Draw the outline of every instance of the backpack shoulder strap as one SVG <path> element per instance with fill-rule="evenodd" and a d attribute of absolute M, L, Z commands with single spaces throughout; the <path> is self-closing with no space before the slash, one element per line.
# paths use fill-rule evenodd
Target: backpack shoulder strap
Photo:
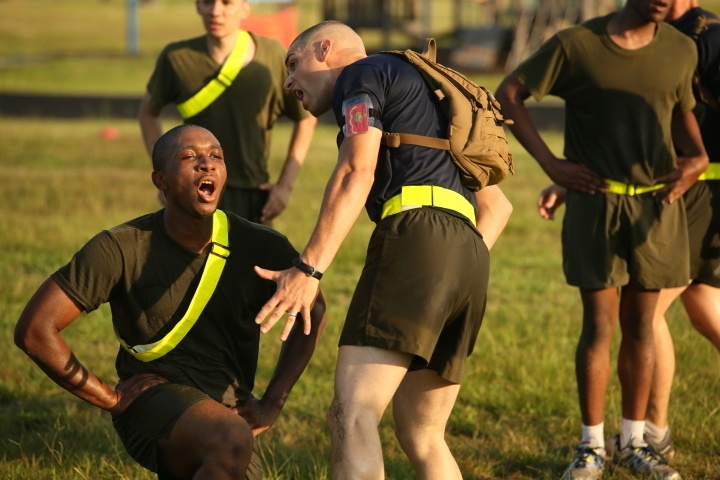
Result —
<path fill-rule="evenodd" d="M 446 150 L 450 150 L 450 143 L 448 139 L 413 134 L 401 133 L 393 133 L 383 131 L 382 134 L 381 143 L 388 148 L 396 148 L 403 144 L 409 144 L 431 148 Z"/>

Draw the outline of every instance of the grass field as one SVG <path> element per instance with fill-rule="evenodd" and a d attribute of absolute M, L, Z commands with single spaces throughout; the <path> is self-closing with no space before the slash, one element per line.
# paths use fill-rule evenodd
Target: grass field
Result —
<path fill-rule="evenodd" d="M 138 55 L 128 55 L 126 2 L 122 0 L 80 0 L 73 2 L 55 2 L 51 0 L 38 0 L 31 2 L 0 0 L 0 91 L 30 93 L 110 94 L 137 95 L 142 94 L 158 53 L 169 42 L 198 35 L 204 30 L 190 0 L 163 0 L 141 1 L 138 11 Z M 321 0 L 301 0 L 297 1 L 298 29 L 303 29 L 321 20 Z M 499 83 L 501 75 L 481 75 L 483 85 L 493 88 Z M 372 46 L 381 40 L 377 32 L 367 31 L 372 36 L 365 41 Z M 257 4 L 253 10 L 260 13 L 272 11 L 267 5 Z"/>
<path fill-rule="evenodd" d="M 40 283 L 97 231 L 158 208 L 137 123 L 107 119 L 72 121 L 0 118 L 0 166 L 6 174 L 0 189 L 4 206 L 0 212 L 0 469 L 0 480 L 154 479 L 129 458 L 111 428 L 109 415 L 85 404 L 52 383 L 12 344 L 13 327 L 24 305 Z M 502 187 L 515 206 L 514 214 L 493 251 L 488 310 L 448 431 L 448 440 L 467 479 L 555 479 L 565 467 L 580 433 L 573 360 L 580 323 L 580 302 L 575 290 L 565 285 L 561 270 L 559 239 L 560 223 L 542 221 L 533 209 L 538 191 L 548 182 L 535 163 L 513 142 L 517 174 Z M 199 33 L 200 25 L 188 0 L 157 0 L 143 4 L 140 14 L 140 56 L 127 57 L 124 44 L 124 0 L 79 0 L 71 2 L 0 0 L 0 91 L 140 94 L 158 51 L 167 42 Z M 308 369 L 296 387 L 279 422 L 259 439 L 269 480 L 327 480 L 329 442 L 323 417 L 331 399 L 337 338 L 351 294 L 362 265 L 372 224 L 362 215 L 321 283 L 328 301 L 329 324 Z M 673 305 L 668 318 L 676 342 L 677 372 L 671 415 L 678 452 L 676 463 L 685 480 L 720 479 L 720 355 L 692 329 L 681 306 Z M 299 249 L 304 246 L 317 215 L 324 186 L 336 158 L 335 129 L 322 125 L 314 139 L 309 159 L 299 178 L 288 210 L 275 224 Z M 105 306 L 72 325 L 65 333 L 80 359 L 107 382 L 115 382 L 114 359 L 117 347 Z M 393 436 L 391 416 L 387 415 L 381 425 L 388 479 L 406 480 L 414 477 Z M 279 344 L 276 330 L 264 337 L 257 391 L 260 395 L 273 367 Z M 620 400 L 617 378 L 612 378 L 607 400 L 606 426 L 609 433 L 617 432 Z M 283 124 L 276 129 L 272 165 L 276 173 L 287 141 L 288 127 Z M 318 0 L 301 1 L 305 26 L 318 19 Z M 100 131 L 110 124 L 120 131 L 116 140 L 101 139 Z M 547 134 L 554 151 L 561 152 L 561 136 Z M 714 11 L 720 11 L 718 0 L 702 4 Z M 606 478 L 630 478 L 620 470 Z"/>
<path fill-rule="evenodd" d="M 133 122 L 114 122 L 120 133 L 116 140 L 103 140 L 99 134 L 109 121 L 56 121 L 0 119 L 0 166 L 8 173 L 1 189 L 5 203 L 0 215 L 0 358 L 0 479 L 145 479 L 154 478 L 132 463 L 115 437 L 107 416 L 53 385 L 12 343 L 13 324 L 34 289 L 96 231 L 157 208 L 138 129 Z M 580 307 L 576 292 L 564 284 L 559 257 L 559 223 L 541 221 L 533 209 L 536 193 L 547 181 L 531 159 L 516 148 L 517 174 L 503 186 L 516 210 L 493 252 L 488 310 L 448 432 L 448 440 L 467 479 L 521 478 L 556 479 L 567 461 L 580 431 L 572 360 L 580 321 Z M 329 302 L 329 324 L 306 374 L 301 378 L 279 423 L 260 438 L 269 479 L 323 480 L 327 478 L 328 439 L 323 417 L 331 399 L 336 341 L 352 289 L 360 270 L 371 223 L 362 216 L 321 284 Z M 687 479 L 707 479 L 720 477 L 720 416 L 718 410 L 720 356 L 691 329 L 682 308 L 673 307 L 669 320 L 676 341 L 678 368 L 671 415 L 678 450 L 677 466 Z M 334 129 L 322 126 L 316 136 L 308 162 L 299 179 L 288 211 L 278 220 L 276 227 L 302 248 L 316 217 L 323 187 L 335 160 Z M 106 380 L 114 383 L 113 360 L 117 349 L 106 308 L 102 308 L 72 325 L 66 332 L 80 359 Z M 389 480 L 414 478 L 392 435 L 392 424 L 389 415 L 381 424 Z M 274 330 L 264 339 L 258 390 L 260 394 L 272 368 L 279 341 Z M 619 403 L 618 382 L 613 377 L 608 395 L 607 428 L 610 433 L 618 428 Z M 274 152 L 283 152 L 288 130 L 283 124 L 277 130 Z M 560 148 L 560 137 L 551 134 L 552 148 Z M 628 478 L 620 471 L 611 478 Z"/>

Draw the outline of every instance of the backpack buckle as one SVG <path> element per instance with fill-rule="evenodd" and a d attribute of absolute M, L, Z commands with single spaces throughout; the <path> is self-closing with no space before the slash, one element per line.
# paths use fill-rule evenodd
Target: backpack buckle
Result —
<path fill-rule="evenodd" d="M 383 143 L 386 147 L 393 148 L 398 148 L 401 144 L 400 135 L 397 133 L 383 132 Z"/>

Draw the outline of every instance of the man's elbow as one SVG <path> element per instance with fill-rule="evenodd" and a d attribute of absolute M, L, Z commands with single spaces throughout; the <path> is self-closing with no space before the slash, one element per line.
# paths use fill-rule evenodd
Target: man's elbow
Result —
<path fill-rule="evenodd" d="M 502 198 L 497 199 L 496 206 L 495 204 L 494 208 L 498 213 L 501 216 L 507 221 L 512 214 L 513 210 L 513 206 L 509 199 L 503 195 Z"/>
<path fill-rule="evenodd" d="M 511 108 L 517 106 L 524 105 L 525 100 L 529 97 L 529 93 L 522 83 L 512 74 L 508 74 L 501 82 L 496 91 L 495 95 L 496 99 L 500 104 L 502 109 Z"/>
<path fill-rule="evenodd" d="M 32 356 L 32 352 L 42 349 L 44 335 L 36 329 L 33 329 L 28 323 L 21 318 L 15 328 L 14 335 L 14 342 L 17 347 L 29 356 Z"/>

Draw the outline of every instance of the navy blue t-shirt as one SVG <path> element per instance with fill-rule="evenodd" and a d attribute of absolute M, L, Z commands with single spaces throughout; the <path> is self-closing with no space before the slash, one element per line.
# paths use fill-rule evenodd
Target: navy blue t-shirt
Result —
<path fill-rule="evenodd" d="M 337 142 L 339 147 L 344 138 L 342 127 L 345 123 L 342 111 L 343 102 L 366 93 L 372 104 L 374 127 L 387 132 L 406 133 L 443 138 L 447 138 L 447 122 L 440 108 L 439 102 L 430 90 L 419 72 L 409 63 L 396 55 L 386 54 L 374 54 L 345 67 L 337 81 L 333 96 L 333 109 L 340 131 Z M 366 203 L 366 209 L 371 220 L 379 222 L 383 203 L 400 192 L 402 185 L 431 185 L 440 186 L 460 193 L 477 208 L 474 193 L 462 185 L 459 173 L 448 152 L 443 150 L 404 144 L 397 148 L 380 147 L 374 182 Z"/>
<path fill-rule="evenodd" d="M 698 64 L 697 68 L 701 82 L 715 97 L 720 96 L 720 23 L 709 23 L 706 30 L 696 36 L 694 32 L 698 19 L 702 14 L 717 21 L 719 17 L 698 7 L 691 9 L 678 19 L 669 23 L 680 31 L 694 39 L 698 50 Z M 705 103 L 698 101 L 694 111 L 700 127 L 702 138 L 711 162 L 720 162 L 720 113 Z"/>

